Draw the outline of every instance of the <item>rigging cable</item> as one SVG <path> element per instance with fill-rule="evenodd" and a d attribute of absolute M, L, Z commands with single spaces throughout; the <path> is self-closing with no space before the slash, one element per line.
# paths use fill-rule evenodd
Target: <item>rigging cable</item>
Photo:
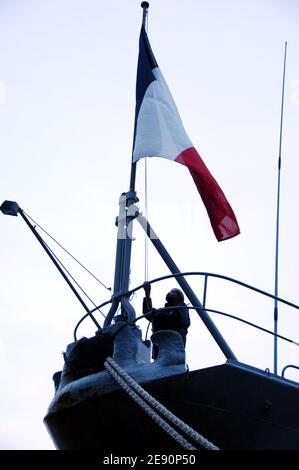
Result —
<path fill-rule="evenodd" d="M 95 308 L 96 306 L 96 304 L 94 302 L 80 285 L 71 274 L 62 262 L 53 251 L 47 244 L 44 240 L 44 242 L 48 250 L 50 251 L 57 261 L 69 276 L 77 286 L 82 292 L 89 300 L 93 305 Z M 101 313 L 104 318 L 106 318 L 105 314 L 98 308 L 96 309 Z M 90 315 L 90 313 L 85 315 Z M 97 327 L 98 325 L 96 321 Z"/>
<path fill-rule="evenodd" d="M 24 211 L 23 211 L 26 216 L 37 226 L 50 238 L 64 251 L 76 262 L 86 271 L 98 282 L 103 286 L 106 290 L 111 291 L 111 287 L 108 287 L 101 281 L 87 268 L 76 258 L 65 248 L 52 236 L 42 227 L 31 217 Z"/>
<path fill-rule="evenodd" d="M 149 328 L 150 326 L 150 322 L 149 322 L 146 329 L 145 340 L 146 341 L 148 337 Z"/>
<path fill-rule="evenodd" d="M 144 180 L 145 202 L 145 218 L 148 219 L 148 180 L 147 161 L 147 157 L 144 158 L 145 162 L 144 167 L 145 171 Z M 147 282 L 149 274 L 148 269 L 148 235 L 145 231 L 145 240 L 144 251 L 145 249 L 144 264 L 145 268 L 144 275 L 144 281 Z"/>

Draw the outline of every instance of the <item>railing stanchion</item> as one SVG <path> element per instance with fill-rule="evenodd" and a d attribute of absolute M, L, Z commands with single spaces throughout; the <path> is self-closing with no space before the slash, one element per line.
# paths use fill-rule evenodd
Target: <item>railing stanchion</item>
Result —
<path fill-rule="evenodd" d="M 203 300 L 203 307 L 205 310 L 206 305 L 207 289 L 208 277 L 207 273 L 204 277 L 204 283 Z"/>

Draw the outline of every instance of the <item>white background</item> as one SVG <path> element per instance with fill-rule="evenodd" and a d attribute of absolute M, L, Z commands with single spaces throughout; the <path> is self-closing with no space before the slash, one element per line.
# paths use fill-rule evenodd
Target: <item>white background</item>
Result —
<path fill-rule="evenodd" d="M 298 30 L 299 6 L 297 0 L 185 0 L 151 0 L 148 33 L 155 56 L 173 95 L 190 138 L 222 188 L 236 213 L 242 234 L 234 239 L 220 243 L 216 241 L 203 205 L 188 171 L 181 166 L 162 159 L 148 161 L 149 219 L 181 269 L 221 273 L 273 292 L 274 275 L 276 189 L 284 40 L 288 41 L 284 128 L 282 158 L 279 294 L 298 304 L 298 214 L 299 34 Z M 109 286 L 113 284 L 116 231 L 114 224 L 120 192 L 128 190 L 134 115 L 136 70 L 141 13 L 140 1 L 109 2 L 97 0 L 0 0 L 0 200 L 14 200 Z M 0 449 L 49 449 L 53 446 L 42 422 L 54 390 L 50 376 L 63 365 L 61 353 L 72 340 L 73 329 L 84 311 L 21 219 L 0 215 L 0 356 L 1 378 L 0 399 Z M 213 280 L 209 283 L 208 306 L 237 315 L 268 328 L 273 329 L 273 302 Z M 213 313 L 213 319 L 240 360 L 273 371 L 273 337 Z M 191 369 L 222 363 L 225 359 L 193 310 L 192 326 L 188 336 L 187 361 Z M 136 226 L 132 265 L 132 286 L 144 282 L 144 235 Z M 279 312 L 279 332 L 298 341 L 299 319 L 297 311 L 282 307 Z M 97 304 L 109 298 L 109 293 L 70 262 L 71 270 Z M 299 363 L 298 348 L 279 341 L 279 372 L 286 363 Z M 169 273 L 150 246 L 149 275 L 153 277 Z M 144 161 L 138 164 L 137 185 L 141 211 L 144 207 Z M 169 282 L 152 290 L 155 306 L 163 305 L 165 292 L 175 283 Z M 79 337 L 92 335 L 96 329 L 88 319 L 79 331 Z M 191 280 L 195 289 L 202 297 L 202 280 Z M 139 314 L 142 298 L 142 292 L 133 301 Z M 298 380 L 298 374 L 289 371 L 288 377 Z"/>

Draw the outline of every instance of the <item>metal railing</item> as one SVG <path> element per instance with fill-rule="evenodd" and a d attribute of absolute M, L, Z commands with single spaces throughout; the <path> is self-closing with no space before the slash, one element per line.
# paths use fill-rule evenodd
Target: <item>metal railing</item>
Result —
<path fill-rule="evenodd" d="M 208 282 L 210 278 L 214 278 L 238 285 L 244 288 L 252 291 L 281 303 L 297 310 L 299 310 L 299 305 L 289 301 L 246 283 L 227 276 L 214 273 L 193 271 L 191 272 L 186 272 L 166 275 L 148 281 L 132 289 L 125 292 L 120 292 L 117 296 L 113 296 L 108 300 L 91 310 L 80 319 L 75 328 L 74 333 L 74 339 L 77 340 L 77 332 L 79 327 L 84 320 L 97 310 L 107 305 L 115 300 L 124 296 L 128 297 L 148 285 L 156 284 L 156 283 L 173 278 L 197 276 L 204 278 L 202 309 L 195 307 L 189 307 L 190 309 L 201 310 L 225 316 L 253 327 L 278 338 L 293 344 L 299 347 L 299 343 L 291 339 L 273 332 L 273 331 L 267 329 L 249 321 L 245 320 L 240 317 L 218 310 L 207 308 Z M 284 377 L 285 370 L 290 367 L 299 369 L 297 366 L 288 365 L 282 369 L 282 377 Z M 135 322 L 145 317 L 143 314 L 134 320 Z"/>

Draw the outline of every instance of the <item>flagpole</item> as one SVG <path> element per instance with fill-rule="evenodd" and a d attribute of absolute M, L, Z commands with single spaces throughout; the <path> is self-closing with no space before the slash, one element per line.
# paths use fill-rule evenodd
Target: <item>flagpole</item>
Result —
<path fill-rule="evenodd" d="M 128 192 L 121 195 L 120 202 L 120 210 L 117 224 L 119 225 L 118 230 L 116 255 L 114 289 L 114 296 L 119 292 L 117 291 L 125 292 L 129 289 L 129 285 L 131 258 L 133 221 L 135 217 L 135 214 L 129 211 L 130 206 L 134 207 L 134 204 L 138 201 L 135 190 L 136 170 L 136 162 L 131 162 L 130 188 Z M 121 312 L 129 321 L 134 319 L 136 316 L 135 312 L 126 295 L 125 295 L 120 298 L 121 308 Z M 105 321 L 104 326 L 108 326 L 116 312 L 119 305 L 119 299 L 114 299 Z M 142 24 L 145 27 L 146 20 L 149 3 L 145 1 L 140 4 L 143 9 Z M 123 211 L 125 211 L 125 220 L 123 220 L 124 215 Z"/>
<path fill-rule="evenodd" d="M 276 298 L 274 300 L 274 362 L 274 374 L 278 375 L 277 374 L 278 358 L 278 340 L 277 336 L 278 330 L 278 303 L 277 299 L 278 293 L 278 284 L 279 262 L 279 233 L 280 211 L 280 193 L 281 171 L 281 156 L 282 146 L 283 124 L 284 101 L 285 87 L 285 76 L 286 66 L 287 46 L 287 42 L 285 42 L 284 59 L 283 71 L 282 90 L 281 108 L 280 127 L 279 149 L 278 164 L 278 171 L 277 194 L 277 200 L 276 223 L 276 233 L 275 256 L 275 289 L 274 294 Z"/>
<path fill-rule="evenodd" d="M 143 9 L 143 13 L 142 24 L 145 28 L 146 25 L 147 13 L 148 12 L 149 4 L 147 1 L 143 1 L 141 4 L 141 8 Z"/>
<path fill-rule="evenodd" d="M 136 168 L 137 162 L 133 162 L 133 160 L 131 166 L 130 186 L 130 191 L 135 191 L 136 172 Z M 143 9 L 142 24 L 142 26 L 146 27 L 146 22 L 149 5 L 150 4 L 146 1 L 143 1 L 141 4 L 141 8 Z"/>

